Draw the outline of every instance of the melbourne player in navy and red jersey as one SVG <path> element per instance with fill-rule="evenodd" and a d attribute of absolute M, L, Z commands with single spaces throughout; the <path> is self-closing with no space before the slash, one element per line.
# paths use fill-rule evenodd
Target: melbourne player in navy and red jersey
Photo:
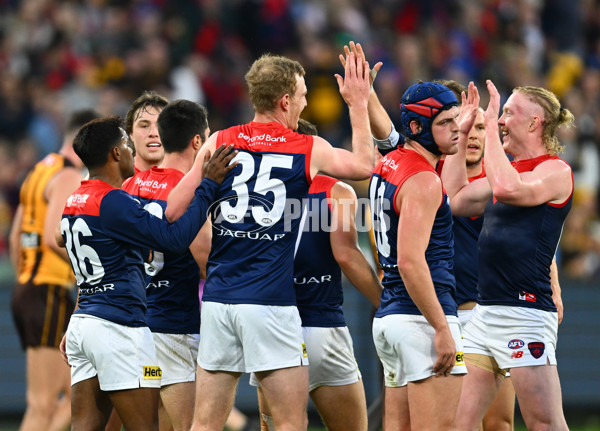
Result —
<path fill-rule="evenodd" d="M 571 207 L 572 193 L 563 202 L 549 203 L 526 207 L 507 204 L 491 198 L 485 208 L 485 219 L 480 236 L 480 263 L 486 269 L 479 274 L 480 286 L 478 303 L 484 305 L 502 305 L 531 308 L 554 312 L 558 311 L 552 299 L 549 268 L 553 259 L 562 230 L 563 223 Z M 531 172 L 540 164 L 550 160 L 565 162 L 555 155 L 543 155 L 536 158 L 512 162 L 512 166 L 520 173 Z"/>
<path fill-rule="evenodd" d="M 240 164 L 223 183 L 217 198 L 222 204 L 213 210 L 213 240 L 207 268 L 207 280 L 204 288 L 203 303 L 210 302 L 240 303 L 270 305 L 296 305 L 293 287 L 293 256 L 300 218 L 284 219 L 283 215 L 288 201 L 300 202 L 306 195 L 311 182 L 310 165 L 313 137 L 296 133 L 275 122 L 267 123 L 253 122 L 222 131 L 218 134 L 217 145 L 234 143 L 238 153 L 235 160 Z M 249 268 L 240 264 L 249 260 L 255 263 Z"/>
<path fill-rule="evenodd" d="M 561 106 L 555 95 L 546 89 L 535 87 L 517 87 L 505 104 L 499 120 L 500 96 L 492 82 L 487 81 L 490 100 L 485 116 L 486 140 L 485 154 L 487 177 L 468 183 L 466 176 L 464 157 L 465 148 L 461 146 L 456 157 L 446 159 L 444 171 L 450 174 L 444 181 L 451 197 L 453 212 L 463 216 L 486 214 L 479 240 L 479 294 L 472 318 L 465 327 L 463 333 L 469 373 L 465 379 L 457 416 L 457 427 L 461 429 L 476 429 L 499 387 L 494 377 L 498 369 L 509 369 L 526 425 L 531 429 L 550 426 L 554 429 L 568 429 L 563 412 L 555 355 L 558 321 L 557 309 L 552 298 L 551 266 L 565 218 L 570 208 L 573 188 L 573 179 L 570 167 L 555 155 L 562 149 L 555 135 L 556 127 L 572 123 L 573 115 Z M 509 162 L 504 152 L 514 155 L 514 162 Z M 496 131 L 499 125 L 502 132 L 502 143 Z M 469 92 L 477 90 L 470 83 Z M 542 400 L 538 393 L 546 394 Z"/>
<path fill-rule="evenodd" d="M 302 326 L 327 327 L 339 327 L 346 326 L 342 307 L 343 301 L 342 278 L 342 272 L 333 254 L 329 232 L 325 232 L 320 229 L 314 229 L 309 225 L 301 233 L 301 237 L 294 262 L 294 280 L 296 301 L 302 322 Z M 318 213 L 321 218 L 314 220 L 331 227 L 331 189 L 339 180 L 323 175 L 317 175 L 314 179 L 309 191 L 306 210 L 310 225 L 313 215 Z M 328 212 L 323 212 L 323 208 L 327 208 Z"/>
<path fill-rule="evenodd" d="M 478 237 L 483 225 L 483 216 L 475 216 L 471 217 L 453 217 L 454 227 L 453 226 L 454 239 L 454 271 L 456 282 L 456 302 L 459 306 L 466 303 L 476 301 L 477 297 L 478 273 Z M 485 177 L 485 172 L 481 172 L 480 174 L 469 178 L 469 181 Z"/>
<path fill-rule="evenodd" d="M 150 215 L 127 193 L 100 180 L 84 180 L 80 188 L 68 199 L 61 223 L 61 229 L 79 286 L 79 306 L 75 313 L 91 315 L 124 325 L 134 327 L 146 326 L 146 302 L 144 262 L 148 252 L 143 247 L 180 253 L 187 249 L 205 220 L 207 211 L 218 185 L 209 179 L 204 182 L 197 194 L 197 199 L 181 223 L 170 225 L 166 221 Z"/>
<path fill-rule="evenodd" d="M 246 77 L 255 113 L 253 122 L 213 134 L 200 151 L 200 156 L 213 151 L 219 143 L 234 144 L 239 152 L 235 159 L 239 164 L 219 190 L 219 204 L 213 208 L 213 236 L 203 300 L 201 335 L 198 360 L 196 408 L 193 429 L 204 427 L 221 429 L 230 410 L 236 385 L 241 372 L 255 372 L 272 410 L 274 422 L 281 430 L 299 430 L 303 428 L 308 389 L 308 375 L 302 337 L 301 323 L 295 303 L 293 283 L 293 251 L 298 231 L 301 200 L 306 196 L 311 180 L 319 171 L 344 178 L 365 179 L 373 167 L 373 151 L 368 123 L 367 106 L 369 87 L 369 67 L 362 57 L 351 54 L 344 78 L 336 76 L 341 93 L 348 105 L 353 129 L 352 152 L 334 148 L 322 138 L 295 134 L 299 116 L 306 105 L 306 86 L 302 65 L 284 57 L 266 55 L 255 61 Z M 197 162 L 169 196 L 168 219 L 176 218 L 189 200 L 189 193 L 201 178 L 202 168 Z M 284 217 L 286 208 L 292 213 Z M 212 397 L 203 396 L 208 390 Z M 291 389 L 288 381 L 295 381 Z"/>
<path fill-rule="evenodd" d="M 328 430 L 364 430 L 367 425 L 366 401 L 360 372 L 354 356 L 352 341 L 343 313 L 342 270 L 351 283 L 369 299 L 375 307 L 379 305 L 382 287 L 375 272 L 366 260 L 358 247 L 354 216 L 356 209 L 356 196 L 352 189 L 340 181 L 324 175 L 316 175 L 309 190 L 305 221 L 294 262 L 294 280 L 297 304 L 302 321 L 303 331 L 309 359 L 309 392 Z"/>
<path fill-rule="evenodd" d="M 152 261 L 145 264 L 148 281 L 146 290 L 147 298 L 147 322 L 152 333 L 160 367 L 162 372 L 159 414 L 161 424 L 170 423 L 175 431 L 189 430 L 192 423 L 195 393 L 196 362 L 198 352 L 200 324 L 200 302 L 198 296 L 200 269 L 197 262 L 204 263 L 210 248 L 210 242 L 202 240 L 203 235 L 199 234 L 187 251 L 176 254 L 154 250 Z M 206 108 L 189 100 L 177 100 L 164 107 L 158 116 L 157 124 L 165 154 L 160 166 L 139 173 L 125 182 L 123 188 L 140 201 L 144 209 L 161 218 L 166 208 L 168 195 L 194 163 L 194 159 L 209 134 Z"/>
<path fill-rule="evenodd" d="M 402 97 L 401 112 L 401 131 L 405 137 L 404 147 L 388 153 L 379 163 L 373 172 L 369 189 L 375 237 L 380 265 L 384 274 L 382 299 L 373 322 L 373 336 L 378 355 L 383 365 L 385 378 L 385 399 L 384 420 L 387 427 L 420 429 L 427 427 L 445 429 L 453 426 L 463 376 L 466 372 L 455 299 L 455 281 L 453 271 L 453 246 L 452 217 L 447 196 L 435 168 L 443 154 L 453 154 L 458 146 L 459 134 L 457 99 L 452 91 L 440 83 L 420 82 L 408 88 Z M 382 122 L 377 127 L 380 138 L 393 132 L 390 119 L 376 97 L 372 95 L 368 109 Z"/>

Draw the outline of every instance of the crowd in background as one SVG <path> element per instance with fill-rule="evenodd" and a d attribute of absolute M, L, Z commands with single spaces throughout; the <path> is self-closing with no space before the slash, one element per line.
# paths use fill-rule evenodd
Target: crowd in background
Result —
<path fill-rule="evenodd" d="M 597 204 L 600 176 L 600 0 L 309 0 L 0 0 L 0 233 L 0 255 L 6 255 L 6 238 L 18 199 L 18 191 L 25 174 L 40 157 L 59 148 L 66 119 L 73 110 L 92 106 L 103 114 L 125 114 L 131 102 L 145 90 L 153 89 L 172 99 L 184 98 L 202 103 L 208 108 L 210 127 L 212 131 L 251 120 L 252 112 L 243 78 L 251 63 L 264 52 L 281 54 L 300 61 L 307 73 L 308 106 L 301 116 L 317 124 L 321 135 L 340 146 L 349 145 L 350 133 L 349 119 L 332 74 L 341 72 L 338 55 L 349 40 L 361 41 L 370 60 L 384 62 L 375 84 L 382 103 L 397 125 L 400 112 L 398 105 L 403 91 L 417 80 L 453 79 L 465 84 L 472 80 L 481 87 L 487 79 L 492 79 L 506 100 L 513 87 L 527 85 L 543 86 L 553 91 L 576 117 L 576 128 L 559 136 L 568 149 L 562 156 L 573 166 L 576 187 L 574 205 L 565 226 L 559 252 L 561 275 L 588 281 L 600 280 L 600 216 Z"/>

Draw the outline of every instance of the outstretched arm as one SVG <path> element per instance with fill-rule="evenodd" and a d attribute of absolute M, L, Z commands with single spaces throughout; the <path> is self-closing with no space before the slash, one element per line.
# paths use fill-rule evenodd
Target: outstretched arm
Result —
<path fill-rule="evenodd" d="M 339 182 L 331 188 L 332 204 L 332 216 L 333 222 L 330 240 L 333 254 L 338 264 L 348 279 L 375 307 L 379 306 L 382 288 L 376 273 L 364 256 L 358 244 L 358 236 L 355 223 L 356 205 L 356 196 L 354 190 L 347 184 Z"/>

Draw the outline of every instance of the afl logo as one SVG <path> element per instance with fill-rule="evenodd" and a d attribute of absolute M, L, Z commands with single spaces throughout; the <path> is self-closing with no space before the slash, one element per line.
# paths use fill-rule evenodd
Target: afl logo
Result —
<path fill-rule="evenodd" d="M 511 349 L 519 349 L 523 347 L 524 347 L 524 343 L 522 340 L 518 339 L 514 339 L 509 341 L 508 346 Z"/>

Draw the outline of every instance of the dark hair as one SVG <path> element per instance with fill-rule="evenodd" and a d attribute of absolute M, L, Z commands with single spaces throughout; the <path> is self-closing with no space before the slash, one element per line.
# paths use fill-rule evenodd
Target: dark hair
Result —
<path fill-rule="evenodd" d="M 312 123 L 308 121 L 301 118 L 299 118 L 298 122 L 298 126 L 296 130 L 297 133 L 307 135 L 318 135 L 318 130 L 316 126 Z"/>
<path fill-rule="evenodd" d="M 468 91 L 467 87 L 460 83 L 454 80 L 439 79 L 432 81 L 443 85 L 450 89 L 455 95 L 459 104 L 461 103 L 461 95 L 463 91 L 467 96 Z"/>
<path fill-rule="evenodd" d="M 206 131 L 208 127 L 207 114 L 207 110 L 200 104 L 184 99 L 171 102 L 162 110 L 158 117 L 157 123 L 162 145 L 166 153 L 173 153 L 185 150 L 195 135 L 200 135 L 203 143 L 206 139 Z"/>
<path fill-rule="evenodd" d="M 132 104 L 125 117 L 125 130 L 130 136 L 133 131 L 133 124 L 140 114 L 149 107 L 153 107 L 158 110 L 162 110 L 169 103 L 168 99 L 154 91 L 144 91 L 144 93 L 135 100 Z"/>
<path fill-rule="evenodd" d="M 88 122 L 101 117 L 101 115 L 96 111 L 92 109 L 81 109 L 73 112 L 70 116 L 67 123 L 66 130 L 67 133 L 75 132 L 82 126 Z"/>
<path fill-rule="evenodd" d="M 74 139 L 73 147 L 75 152 L 79 157 L 88 169 L 98 167 L 103 165 L 107 162 L 110 151 L 121 142 L 123 135 L 121 127 L 122 123 L 120 117 L 112 116 L 111 117 L 99 118 L 89 122 L 79 129 Z"/>

